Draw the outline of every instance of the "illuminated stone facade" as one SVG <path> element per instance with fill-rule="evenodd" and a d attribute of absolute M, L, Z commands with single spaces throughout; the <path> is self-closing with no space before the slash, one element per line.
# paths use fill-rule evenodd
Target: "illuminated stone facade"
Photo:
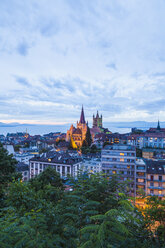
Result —
<path fill-rule="evenodd" d="M 80 115 L 80 120 L 81 121 L 77 122 L 77 128 L 75 128 L 72 124 L 69 130 L 67 131 L 66 140 L 67 141 L 71 141 L 72 145 L 73 148 L 77 148 L 82 146 L 83 140 L 85 139 L 87 130 L 87 122 L 86 124 L 85 119 L 84 110 L 82 106 L 81 117 Z"/>
<path fill-rule="evenodd" d="M 102 128 L 102 114 L 100 117 L 98 111 L 97 110 L 96 118 L 93 114 L 93 128 L 98 127 L 98 128 Z"/>

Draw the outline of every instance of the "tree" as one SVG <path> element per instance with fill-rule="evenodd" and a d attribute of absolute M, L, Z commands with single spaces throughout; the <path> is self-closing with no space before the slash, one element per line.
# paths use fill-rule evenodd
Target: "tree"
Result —
<path fill-rule="evenodd" d="M 96 145 L 94 143 L 91 147 L 91 153 L 96 153 L 98 150 Z"/>
<path fill-rule="evenodd" d="M 44 171 L 34 178 L 33 177 L 30 181 L 30 186 L 36 191 L 34 192 L 39 192 L 42 197 L 43 198 L 50 201 L 57 201 L 62 198 L 64 189 L 64 187 L 62 179 L 60 178 L 60 174 L 54 169 L 50 167 L 49 167 L 44 170 Z"/>
<path fill-rule="evenodd" d="M 138 157 L 142 157 L 142 149 L 138 148 L 136 148 L 136 156 Z"/>
<path fill-rule="evenodd" d="M 87 130 L 85 140 L 86 142 L 88 147 L 90 147 L 92 143 L 91 132 L 90 134 L 90 129 L 87 125 Z"/>
<path fill-rule="evenodd" d="M 77 179 L 73 178 L 69 180 L 74 191 L 64 191 L 62 181 L 57 173 L 53 169 L 48 167 L 44 172 L 28 182 L 22 182 L 19 180 L 11 182 L 6 192 L 6 206 L 2 209 L 0 223 L 0 247 L 4 247 L 49 248 L 57 247 L 62 248 L 94 248 L 123 248 L 127 247 L 131 248 L 160 248 L 164 247 L 163 238 L 164 230 L 162 226 L 163 221 L 156 234 L 159 238 L 155 239 L 148 227 L 147 221 L 141 213 L 132 205 L 123 192 L 123 185 L 117 182 L 116 174 L 109 179 L 103 174 L 90 175 L 84 174 L 80 174 Z M 159 210 L 154 218 L 160 220 L 165 215 L 162 215 L 163 205 L 156 203 L 153 204 L 155 212 L 157 206 Z M 152 211 L 149 216 L 155 216 Z"/>
<path fill-rule="evenodd" d="M 13 155 L 9 155 L 7 150 L 4 148 L 3 147 L 3 146 L 0 142 L 0 205 L 2 204 L 5 196 L 4 191 L 8 186 L 9 182 L 10 182 L 15 178 L 21 177 L 22 176 L 18 173 L 16 173 L 16 166 L 17 162 L 13 157 Z"/>
<path fill-rule="evenodd" d="M 100 214 L 90 217 L 91 222 L 80 230 L 81 235 L 80 238 L 80 244 L 79 248 L 91 248 L 95 247 L 98 248 L 102 247 L 107 248 L 112 248 L 121 247 L 119 248 L 131 247 L 142 248 L 155 247 L 150 238 L 150 233 L 144 225 L 143 217 L 130 203 L 123 194 L 119 194 L 119 198 L 118 202 L 117 207 L 111 209 L 104 214 Z"/>
<path fill-rule="evenodd" d="M 165 199 L 162 199 L 157 196 L 149 196 L 147 197 L 146 198 L 146 207 L 144 211 L 144 214 L 146 222 L 150 229 L 152 229 L 155 235 L 155 237 L 157 237 L 161 245 L 165 243 L 165 204 Z"/>

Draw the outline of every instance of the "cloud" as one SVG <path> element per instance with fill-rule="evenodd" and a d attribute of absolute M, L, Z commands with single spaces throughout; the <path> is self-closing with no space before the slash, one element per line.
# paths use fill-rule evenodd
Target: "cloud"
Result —
<path fill-rule="evenodd" d="M 16 82 L 20 84 L 21 85 L 25 86 L 30 87 L 31 85 L 26 78 L 18 76 L 15 76 Z"/>
<path fill-rule="evenodd" d="M 161 116 L 165 119 L 164 98 L 165 87 L 164 82 L 165 34 L 164 30 L 165 20 L 165 2 L 158 0 L 121 1 L 97 0 L 93 1 L 81 0 L 77 1 L 73 0 L 50 0 L 48 4 L 46 0 L 39 1 L 35 0 L 23 1 L 17 0 L 0 1 L 0 49 L 1 55 L 0 60 L 1 88 L 0 97 L 5 96 L 1 104 L 0 119 L 4 107 L 7 118 L 19 118 L 23 119 L 31 118 L 35 120 L 62 121 L 76 121 L 83 103 L 86 115 L 89 120 L 92 114 L 98 109 L 107 121 L 116 120 L 153 120 L 161 112 Z"/>
<path fill-rule="evenodd" d="M 106 67 L 116 70 L 117 70 L 116 65 L 115 63 L 109 63 L 111 64 L 106 64 Z"/>
<path fill-rule="evenodd" d="M 29 53 L 28 52 L 29 47 L 26 42 L 22 42 L 18 44 L 17 49 L 18 53 L 23 56 L 25 56 Z"/>

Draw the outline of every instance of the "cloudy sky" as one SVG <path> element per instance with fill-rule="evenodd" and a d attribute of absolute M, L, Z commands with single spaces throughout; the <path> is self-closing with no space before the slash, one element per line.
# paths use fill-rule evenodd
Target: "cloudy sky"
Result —
<path fill-rule="evenodd" d="M 65 123 L 75 121 L 79 118 L 81 106 L 84 105 L 86 117 L 89 121 L 97 109 L 102 113 L 105 121 L 133 121 L 138 120 L 157 121 L 158 117 L 161 121 L 165 121 L 165 0 L 159 0 L 51 0 L 0 0 L 0 122 L 43 123 Z"/>

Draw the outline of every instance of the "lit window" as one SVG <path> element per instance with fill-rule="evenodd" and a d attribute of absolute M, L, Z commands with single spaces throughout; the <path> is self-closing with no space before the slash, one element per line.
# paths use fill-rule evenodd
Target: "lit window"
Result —
<path fill-rule="evenodd" d="M 51 162 L 51 159 L 49 157 L 48 161 Z"/>
<path fill-rule="evenodd" d="M 161 195 L 162 193 L 161 189 L 160 191 L 159 189 L 158 194 Z"/>
<path fill-rule="evenodd" d="M 138 179 L 138 182 L 143 183 L 144 183 L 144 179 Z"/>
<path fill-rule="evenodd" d="M 120 158 L 120 161 L 123 162 L 124 162 L 124 158 Z"/>
<path fill-rule="evenodd" d="M 113 174 L 116 174 L 116 171 L 113 171 Z"/>
<path fill-rule="evenodd" d="M 124 156 L 124 153 L 120 153 L 121 156 Z"/>

